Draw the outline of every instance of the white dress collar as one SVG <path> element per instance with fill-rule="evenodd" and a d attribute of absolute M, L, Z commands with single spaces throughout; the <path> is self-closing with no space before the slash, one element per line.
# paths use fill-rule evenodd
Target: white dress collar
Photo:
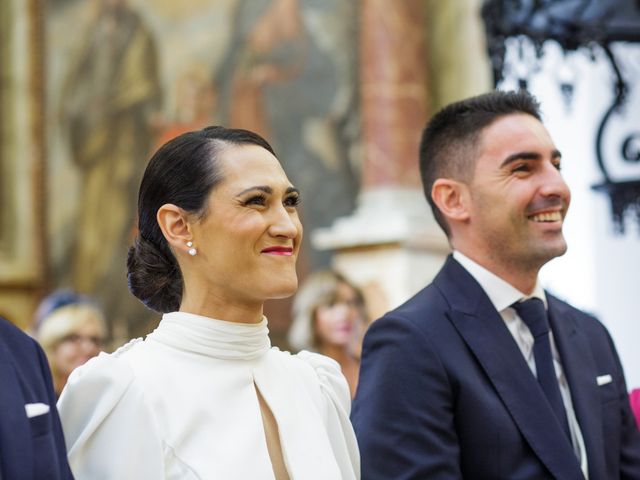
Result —
<path fill-rule="evenodd" d="M 206 317 L 184 312 L 172 312 L 163 315 L 160 325 L 148 336 L 146 340 L 155 341 L 181 350 L 221 359 L 238 360 L 249 360 L 257 358 L 265 354 L 271 347 L 266 316 L 257 324 L 230 322 Z"/>

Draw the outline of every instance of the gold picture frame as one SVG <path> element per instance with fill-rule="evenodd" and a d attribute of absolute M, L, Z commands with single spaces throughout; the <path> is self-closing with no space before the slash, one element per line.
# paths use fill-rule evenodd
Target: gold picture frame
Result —
<path fill-rule="evenodd" d="M 23 324 L 29 309 L 33 306 L 35 293 L 42 287 L 46 270 L 43 246 L 43 207 L 44 127 L 43 52 L 42 3 L 37 0 L 6 0 L 0 3 L 0 131 L 0 314 L 20 316 L 16 323 Z"/>

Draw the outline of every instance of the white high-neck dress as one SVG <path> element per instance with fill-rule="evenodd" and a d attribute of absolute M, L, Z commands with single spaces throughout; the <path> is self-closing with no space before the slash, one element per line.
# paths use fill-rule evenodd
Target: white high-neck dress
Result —
<path fill-rule="evenodd" d="M 349 389 L 337 363 L 323 356 L 307 352 L 292 355 L 270 346 L 266 317 L 258 324 L 240 324 L 212 319 L 181 312 L 164 314 L 157 329 L 143 340 L 133 340 L 112 354 L 102 353 L 72 373 L 58 403 L 72 470 L 77 480 L 132 479 L 273 480 L 274 474 L 266 443 L 264 426 L 256 390 L 260 391 L 277 422 L 284 462 L 291 480 L 350 480 L 359 478 L 359 456 L 356 440 L 349 420 L 350 402 Z"/>

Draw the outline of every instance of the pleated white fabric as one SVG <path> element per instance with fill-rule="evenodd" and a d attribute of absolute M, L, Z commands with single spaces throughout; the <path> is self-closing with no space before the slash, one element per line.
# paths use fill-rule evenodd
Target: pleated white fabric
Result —
<path fill-rule="evenodd" d="M 284 460 L 292 480 L 359 479 L 359 457 L 355 436 L 349 421 L 350 401 L 348 386 L 335 361 L 306 351 L 294 356 L 270 346 L 266 317 L 259 324 L 239 324 L 178 312 L 164 315 L 159 327 L 144 340 L 134 340 L 112 354 L 102 354 L 73 372 L 58 404 L 64 428 L 70 463 L 76 479 L 168 479 L 273 480 L 274 476 L 267 448 L 260 409 L 255 388 L 259 389 L 272 412 L 278 425 Z"/>

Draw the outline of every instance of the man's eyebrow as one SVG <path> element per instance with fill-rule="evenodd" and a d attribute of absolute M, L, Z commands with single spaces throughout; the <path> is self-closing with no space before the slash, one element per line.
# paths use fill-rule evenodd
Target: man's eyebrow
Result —
<path fill-rule="evenodd" d="M 508 156 L 501 164 L 501 168 L 506 166 L 511 163 L 518 160 L 538 160 L 542 158 L 542 156 L 540 153 L 536 152 L 522 151 L 524 152 L 517 152 Z M 561 152 L 555 148 L 551 153 L 551 159 L 561 158 L 562 156 Z"/>

